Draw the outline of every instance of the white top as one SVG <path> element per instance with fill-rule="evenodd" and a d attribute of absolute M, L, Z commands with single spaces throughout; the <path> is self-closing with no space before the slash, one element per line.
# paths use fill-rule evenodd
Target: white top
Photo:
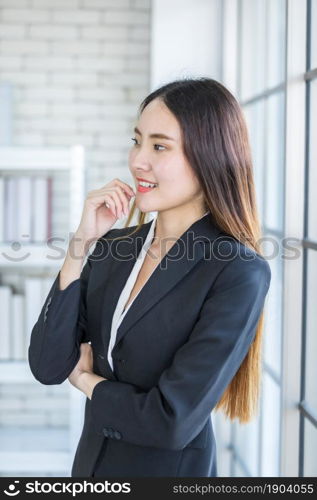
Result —
<path fill-rule="evenodd" d="M 113 371 L 112 350 L 114 346 L 118 329 L 127 312 L 143 287 L 139 291 L 130 303 L 125 310 L 123 310 L 133 288 L 149 247 L 151 246 L 154 235 L 156 225 L 157 215 L 156 215 L 152 222 L 145 241 L 135 263 L 124 287 L 121 293 L 113 316 L 111 330 L 110 339 L 107 356 L 109 363 Z M 210 211 L 207 211 L 201 218 L 205 216 Z M 151 271 L 154 272 L 155 268 Z"/>

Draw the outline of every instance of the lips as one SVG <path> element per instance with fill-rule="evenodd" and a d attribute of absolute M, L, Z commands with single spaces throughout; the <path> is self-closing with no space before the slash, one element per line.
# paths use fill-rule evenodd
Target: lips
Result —
<path fill-rule="evenodd" d="M 142 178 L 135 178 L 139 181 L 141 181 L 146 182 L 152 184 L 157 184 L 153 181 L 152 181 Z"/>
<path fill-rule="evenodd" d="M 145 193 L 150 191 L 156 188 L 157 186 L 157 183 L 141 178 L 137 178 L 138 182 L 137 189 L 138 192 Z M 156 184 L 155 186 L 142 186 L 141 183 L 154 184 Z"/>
<path fill-rule="evenodd" d="M 144 193 L 148 192 L 156 188 L 156 186 L 154 187 L 146 187 L 142 186 L 139 184 L 138 183 L 137 190 L 138 191 Z"/>

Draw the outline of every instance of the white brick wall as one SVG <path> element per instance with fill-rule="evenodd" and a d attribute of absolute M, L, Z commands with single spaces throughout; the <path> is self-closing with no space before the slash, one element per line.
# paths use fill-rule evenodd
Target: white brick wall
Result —
<path fill-rule="evenodd" d="M 133 124 L 139 103 L 149 90 L 150 52 L 150 15 L 151 1 L 121 0 L 0 0 L 0 81 L 9 81 L 14 87 L 14 101 L 13 144 L 20 145 L 60 147 L 80 142 L 87 148 L 86 155 L 88 173 L 87 180 L 87 190 L 95 189 L 111 180 L 116 167 L 125 181 L 131 181 L 127 164 L 127 156 Z M 66 227 L 56 226 L 62 217 L 54 213 L 53 228 L 54 235 L 58 232 L 63 236 L 67 231 Z M 108 141 L 106 136 L 110 133 L 114 140 Z M 111 168 L 108 178 L 107 165 Z M 93 154 L 97 147 L 99 154 Z"/>
<path fill-rule="evenodd" d="M 151 0 L 0 0 L 0 81 L 10 82 L 14 86 L 13 145 L 62 147 L 81 142 L 86 148 L 88 190 L 97 189 L 116 176 L 131 183 L 127 162 L 128 149 L 131 145 L 132 130 L 140 102 L 149 91 L 150 77 L 150 16 Z M 62 427 L 68 425 L 68 394 L 64 386 L 44 386 L 36 383 L 23 386 L 4 384 L 0 383 L 0 426 L 43 427 Z M 55 195 L 58 190 L 62 198 L 58 203 L 54 198 L 53 232 L 58 236 L 61 231 L 60 221 L 66 220 L 61 211 L 68 203 L 64 175 L 56 180 Z"/>
<path fill-rule="evenodd" d="M 151 0 L 0 0 L 0 81 L 10 81 L 14 86 L 14 131 L 13 140 L 15 145 L 66 146 L 79 141 L 86 146 L 88 165 L 87 190 L 95 189 L 106 182 L 108 178 L 105 165 L 111 164 L 111 174 L 116 167 L 126 174 L 126 180 L 130 179 L 127 164 L 127 149 L 131 144 L 131 129 L 140 101 L 149 92 L 150 22 Z M 113 139 L 109 141 L 106 136 L 111 132 Z M 97 147 L 98 154 L 92 154 Z"/>

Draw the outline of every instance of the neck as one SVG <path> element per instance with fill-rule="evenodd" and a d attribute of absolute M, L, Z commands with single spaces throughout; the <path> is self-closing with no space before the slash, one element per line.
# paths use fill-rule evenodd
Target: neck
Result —
<path fill-rule="evenodd" d="M 159 211 L 156 219 L 154 237 L 154 245 L 159 244 L 162 240 L 167 241 L 175 242 L 194 222 L 203 217 L 208 210 L 205 208 L 195 208 L 191 207 L 185 210 L 176 208 L 176 209 L 163 211 Z"/>

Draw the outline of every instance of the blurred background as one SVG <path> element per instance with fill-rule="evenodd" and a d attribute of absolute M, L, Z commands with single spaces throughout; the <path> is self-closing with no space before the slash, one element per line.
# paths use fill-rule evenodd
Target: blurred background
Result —
<path fill-rule="evenodd" d="M 77 227 L 87 191 L 99 188 L 116 177 L 131 184 L 127 160 L 139 103 L 148 93 L 164 83 L 180 77 L 208 76 L 222 82 L 237 97 L 243 108 L 250 131 L 257 193 L 263 231 L 263 248 L 272 270 L 271 287 L 267 298 L 263 353 L 263 383 L 258 417 L 251 423 L 243 426 L 225 419 L 222 414 L 211 413 L 216 433 L 219 476 L 317 476 L 317 468 L 317 176 L 317 0 L 0 0 L 0 312 L 1 316 L 0 385 L 0 476 L 68 476 L 82 427 L 84 396 L 67 381 L 55 386 L 43 386 L 33 378 L 27 365 L 27 348 L 30 335 L 51 285 L 63 262 L 70 235 Z"/>

